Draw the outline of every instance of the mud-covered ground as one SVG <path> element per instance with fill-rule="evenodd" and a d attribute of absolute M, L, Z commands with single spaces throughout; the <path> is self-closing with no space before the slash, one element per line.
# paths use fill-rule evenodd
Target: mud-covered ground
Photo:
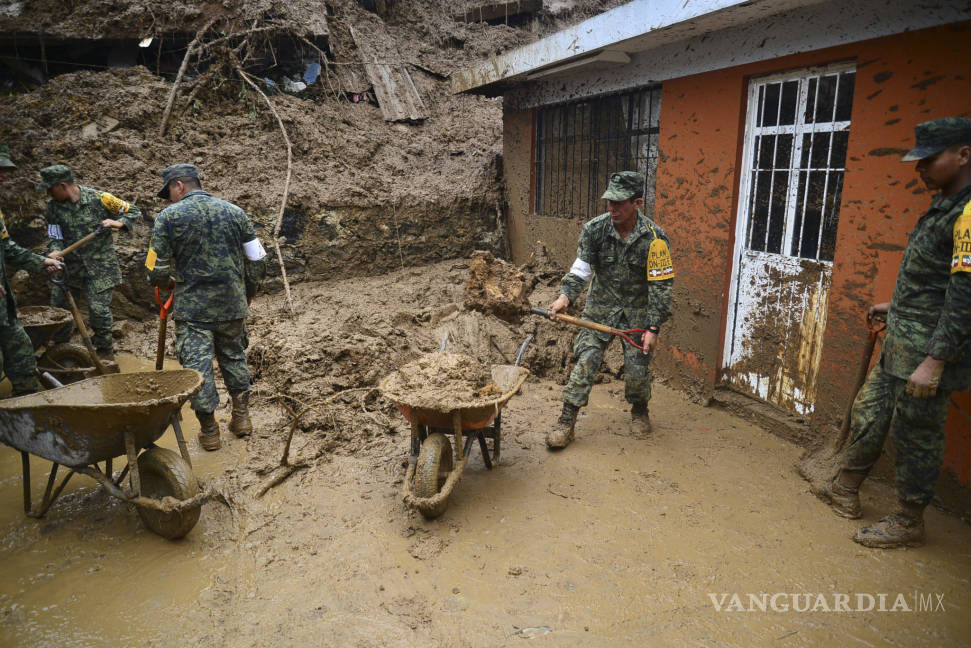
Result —
<path fill-rule="evenodd" d="M 294 288 L 297 317 L 285 316 L 279 294 L 257 298 L 250 321 L 256 433 L 246 441 L 227 437 L 218 453 L 203 453 L 194 440 L 196 425 L 187 410 L 185 422 L 197 475 L 220 482 L 233 507 L 207 503 L 200 524 L 181 542 L 168 542 L 147 532 L 133 513 L 78 477 L 44 521 L 25 518 L 20 507 L 19 455 L 0 447 L 0 554 L 6 575 L 0 584 L 0 644 L 33 646 L 186 645 L 213 646 L 514 646 L 527 639 L 549 646 L 719 645 L 863 645 L 958 646 L 967 641 L 971 528 L 936 509 L 927 513 L 929 544 L 922 549 L 882 552 L 865 549 L 848 540 L 857 523 L 839 519 L 813 498 L 791 468 L 801 449 L 717 409 L 705 408 L 658 383 L 652 405 L 655 432 L 645 439 L 631 433 L 616 364 L 604 374 L 578 424 L 578 440 L 563 452 L 547 452 L 542 437 L 558 412 L 573 331 L 530 316 L 513 323 L 463 307 L 469 260 L 457 260 L 363 279 L 301 284 Z M 374 388 L 383 376 L 439 346 L 447 331 L 450 350 L 474 357 L 484 365 L 508 362 L 527 333 L 535 336 L 523 363 L 536 373 L 503 410 L 503 457 L 497 469 L 486 471 L 476 451 L 442 518 L 429 522 L 402 504 L 400 494 L 408 451 L 407 422 Z M 124 323 L 122 369 L 150 368 L 154 352 L 153 323 Z M 292 411 L 315 402 L 296 429 L 289 462 L 305 466 L 259 499 L 258 491 L 275 476 Z M 893 504 L 887 484 L 866 484 L 864 524 L 881 517 Z M 748 610 L 750 596 L 783 594 L 766 612 L 723 611 L 734 593 Z M 874 596 L 872 611 L 832 612 L 836 594 Z M 541 278 L 529 301 L 547 306 L 556 288 Z M 901 593 L 912 611 L 878 612 L 881 593 L 888 611 Z M 45 467 L 34 461 L 35 498 L 44 481 Z"/>

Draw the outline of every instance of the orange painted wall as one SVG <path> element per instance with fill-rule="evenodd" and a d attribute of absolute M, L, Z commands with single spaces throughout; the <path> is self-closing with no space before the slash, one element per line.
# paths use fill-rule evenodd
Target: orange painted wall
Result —
<path fill-rule="evenodd" d="M 657 357 L 658 369 L 677 380 L 688 391 L 710 393 L 717 379 L 725 327 L 739 179 L 737 173 L 741 150 L 747 83 L 754 76 L 849 60 L 858 64 L 846 174 L 834 266 L 833 283 L 821 366 L 816 424 L 835 423 L 842 415 L 866 333 L 860 315 L 871 302 L 889 300 L 908 233 L 927 207 L 931 196 L 917 185 L 912 165 L 899 163 L 901 153 L 912 145 L 914 124 L 945 115 L 971 115 L 971 84 L 967 62 L 971 59 L 971 21 L 950 26 L 912 32 L 669 81 L 663 84 L 657 193 L 657 219 L 673 238 L 677 272 L 674 319 L 663 336 L 668 350 Z M 953 410 L 947 423 L 948 447 L 944 466 L 962 485 L 971 486 L 971 421 Z M 971 414 L 971 395 L 956 394 L 957 402 Z M 677 359 L 692 356 L 691 364 Z"/>

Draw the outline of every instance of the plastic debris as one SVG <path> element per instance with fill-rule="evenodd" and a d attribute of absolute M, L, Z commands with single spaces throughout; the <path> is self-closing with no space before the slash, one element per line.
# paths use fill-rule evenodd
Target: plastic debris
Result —
<path fill-rule="evenodd" d="M 320 64 L 316 62 L 310 62 L 307 66 L 303 75 L 303 82 L 309 85 L 315 82 L 319 78 L 320 72 Z"/>

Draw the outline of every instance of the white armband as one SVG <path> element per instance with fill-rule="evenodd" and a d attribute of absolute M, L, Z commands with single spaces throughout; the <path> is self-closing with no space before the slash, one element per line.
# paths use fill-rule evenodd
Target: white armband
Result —
<path fill-rule="evenodd" d="M 246 259 L 252 261 L 257 261 L 262 259 L 266 256 L 266 252 L 258 238 L 255 238 L 243 244 L 243 248 Z"/>
<path fill-rule="evenodd" d="M 63 240 L 63 237 L 60 225 L 53 224 L 55 225 L 48 225 L 48 237 L 52 239 L 59 240 Z"/>
<path fill-rule="evenodd" d="M 581 279 L 585 281 L 592 275 L 593 271 L 591 265 L 577 258 L 574 262 L 569 271 L 569 273 L 577 276 Z"/>

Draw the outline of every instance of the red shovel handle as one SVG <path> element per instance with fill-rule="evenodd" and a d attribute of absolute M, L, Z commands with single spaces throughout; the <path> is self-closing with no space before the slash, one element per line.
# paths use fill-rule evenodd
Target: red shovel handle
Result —
<path fill-rule="evenodd" d="M 161 298 L 159 288 L 155 286 L 155 299 L 160 308 L 160 318 L 163 320 L 167 319 L 168 313 L 170 312 L 174 296 L 174 291 L 170 293 L 164 304 Z"/>

